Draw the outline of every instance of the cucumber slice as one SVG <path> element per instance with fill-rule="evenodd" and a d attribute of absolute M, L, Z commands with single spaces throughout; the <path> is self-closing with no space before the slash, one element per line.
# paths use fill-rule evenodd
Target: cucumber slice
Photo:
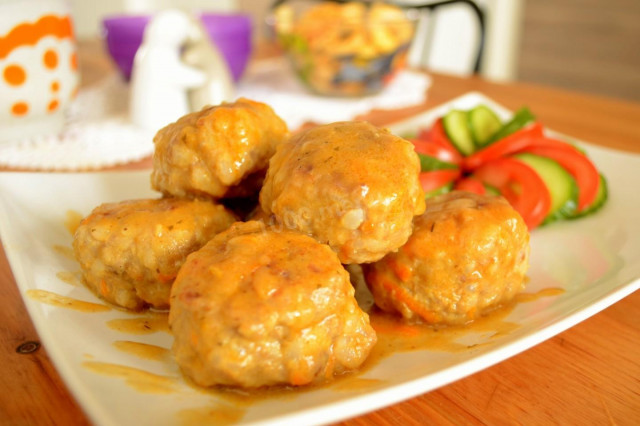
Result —
<path fill-rule="evenodd" d="M 524 107 L 515 112 L 511 120 L 506 123 L 492 135 L 489 139 L 484 145 L 488 145 L 505 137 L 521 129 L 531 122 L 535 120 L 535 116 L 531 113 L 529 109 Z"/>
<path fill-rule="evenodd" d="M 422 172 L 438 170 L 449 169 L 456 169 L 457 167 L 455 164 L 449 163 L 430 156 L 424 154 L 418 153 L 419 159 L 420 159 L 421 169 Z"/>
<path fill-rule="evenodd" d="M 447 193 L 452 191 L 454 186 L 454 182 L 450 182 L 438 188 L 432 190 L 426 193 L 425 194 L 425 198 L 430 198 L 439 195 Z"/>
<path fill-rule="evenodd" d="M 494 195 L 502 195 L 500 191 L 494 186 L 483 182 L 483 185 L 487 194 Z"/>
<path fill-rule="evenodd" d="M 523 153 L 513 156 L 533 168 L 543 180 L 549 190 L 551 197 L 551 207 L 549 212 L 542 224 L 546 224 L 554 221 L 571 217 L 575 215 L 577 207 L 579 189 L 574 178 L 559 164 L 555 161 L 549 158 L 529 153 Z"/>
<path fill-rule="evenodd" d="M 569 219 L 574 219 L 581 218 L 588 215 L 592 214 L 600 209 L 606 202 L 608 198 L 608 185 L 606 180 L 604 176 L 600 173 L 600 185 L 595 199 L 592 204 L 587 207 L 583 210 L 570 217 Z"/>
<path fill-rule="evenodd" d="M 473 138 L 468 124 L 467 111 L 453 110 L 447 113 L 442 119 L 442 123 L 445 131 L 448 137 L 459 152 L 464 155 L 467 156 L 473 153 L 475 149 Z"/>
<path fill-rule="evenodd" d="M 468 120 L 469 126 L 475 145 L 479 148 L 485 146 L 489 141 L 492 135 L 502 128 L 502 123 L 498 116 L 488 107 L 484 105 L 479 105 L 468 112 Z"/>

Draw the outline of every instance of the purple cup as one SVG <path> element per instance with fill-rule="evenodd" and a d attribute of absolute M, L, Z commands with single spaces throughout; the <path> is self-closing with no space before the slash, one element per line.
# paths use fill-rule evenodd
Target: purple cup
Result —
<path fill-rule="evenodd" d="M 243 14 L 224 14 L 200 13 L 199 16 L 206 31 L 211 39 L 227 62 L 234 81 L 239 81 L 247 65 L 252 49 L 251 40 L 252 26 L 250 16 Z M 135 55 L 142 41 L 146 25 L 151 20 L 151 16 L 133 15 L 120 15 L 105 18 L 102 22 L 103 26 L 103 38 L 106 42 L 107 50 L 126 80 L 130 79 Z"/>

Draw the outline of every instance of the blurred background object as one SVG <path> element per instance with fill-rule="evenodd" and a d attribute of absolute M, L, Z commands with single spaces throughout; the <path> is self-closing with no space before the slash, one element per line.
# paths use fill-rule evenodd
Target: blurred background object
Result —
<path fill-rule="evenodd" d="M 203 27 L 220 52 L 226 60 L 235 81 L 239 80 L 247 65 L 252 49 L 252 24 L 250 15 L 241 13 L 223 12 L 214 13 L 204 12 L 196 12 Z M 153 11 L 145 14 L 126 14 L 108 15 L 103 18 L 100 25 L 103 30 L 101 34 L 105 42 L 107 50 L 122 74 L 126 80 L 130 78 L 135 55 L 142 42 L 144 31 L 151 18 Z"/>
<path fill-rule="evenodd" d="M 310 0 L 278 0 L 273 3 L 272 13 L 269 17 L 277 40 L 283 49 L 301 82 L 314 93 L 329 96 L 364 96 L 379 93 L 406 66 L 408 52 L 414 38 L 415 25 L 418 16 L 415 10 L 405 10 L 396 6 L 378 1 L 369 3 L 361 2 L 334 2 Z"/>
<path fill-rule="evenodd" d="M 136 53 L 132 73 L 130 97 L 130 116 L 133 124 L 151 131 L 157 130 L 190 112 L 188 90 L 204 86 L 206 81 L 206 75 L 201 69 L 185 62 L 181 57 L 183 46 L 189 42 L 197 23 L 190 15 L 174 9 L 167 9 L 154 15 L 145 28 L 143 40 Z"/>
<path fill-rule="evenodd" d="M 636 25 L 640 18 L 640 1 L 633 0 L 476 0 L 477 4 L 485 11 L 487 28 L 484 63 L 481 69 L 481 76 L 496 80 L 518 80 L 640 101 L 640 45 L 640 26 Z M 143 13 L 169 5 L 211 11 L 243 11 L 252 15 L 255 26 L 254 39 L 263 38 L 266 33 L 263 24 L 273 0 L 114 0 L 107 2 L 96 0 L 71 0 L 76 18 L 79 38 L 98 37 L 100 21 L 106 14 L 124 13 Z M 466 23 L 452 26 L 440 24 L 441 30 L 446 29 L 461 36 L 469 37 L 468 16 Z M 446 42 L 459 46 L 457 38 L 446 37 Z M 447 47 L 432 50 L 433 55 Z M 449 16 L 461 13 L 449 11 Z"/>
<path fill-rule="evenodd" d="M 239 0 L 111 0 L 107 1 L 99 0 L 69 0 L 72 6 L 74 16 L 77 20 L 75 28 L 78 39 L 93 38 L 100 35 L 101 22 L 104 17 L 111 15 L 127 14 L 138 15 L 154 13 L 169 8 L 179 8 L 189 12 L 203 10 L 214 12 L 230 12 L 239 10 Z"/>
<path fill-rule="evenodd" d="M 5 142 L 58 134 L 64 126 L 64 114 L 77 92 L 78 77 L 76 49 L 71 14 L 67 2 L 62 0 L 37 1 L 33 0 L 12 0 L 0 2 L 0 85 L 0 142 Z"/>
<path fill-rule="evenodd" d="M 528 0 L 524 8 L 523 37 L 517 71 L 518 80 L 561 87 L 572 90 L 622 98 L 640 102 L 640 16 L 640 0 Z"/>

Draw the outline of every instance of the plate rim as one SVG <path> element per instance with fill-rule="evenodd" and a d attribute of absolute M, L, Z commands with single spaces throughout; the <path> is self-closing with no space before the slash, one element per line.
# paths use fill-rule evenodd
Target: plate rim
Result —
<path fill-rule="evenodd" d="M 531 348 L 559 334 L 607 308 L 640 288 L 640 275 L 612 290 L 592 303 L 543 328 L 514 341 L 504 344 L 447 368 L 394 385 L 390 385 L 361 395 L 349 397 L 339 401 L 300 411 L 295 411 L 278 416 L 252 422 L 254 424 L 269 425 L 300 421 L 310 424 L 315 424 L 338 421 L 357 416 L 393 405 L 439 388 L 488 368 Z M 61 379 L 85 415 L 97 424 L 116 424 L 116 420 L 111 418 L 108 409 L 94 398 L 90 398 L 91 392 L 84 392 L 88 385 L 82 382 L 74 372 L 75 368 L 65 355 L 52 334 L 46 331 L 44 315 L 35 307 L 37 303 L 26 296 L 26 287 L 22 260 L 17 252 L 7 249 L 6 242 L 7 232 L 5 223 L 10 223 L 9 210 L 5 205 L 7 201 L 3 199 L 0 202 L 0 238 L 5 248 L 5 253 L 17 287 L 30 319 L 43 345 Z M 480 99 L 507 111 L 512 112 L 480 92 L 474 91 L 467 93 L 422 112 L 385 125 L 386 128 L 392 129 L 430 115 L 434 115 L 439 110 L 473 97 Z M 137 176 L 149 174 L 148 170 L 132 170 L 130 171 L 108 171 L 75 173 L 7 172 L 0 173 L 0 186 L 14 175 L 28 176 L 32 175 L 45 176 L 57 175 L 70 176 L 116 174 L 122 176 Z M 417 389 L 432 381 L 434 375 L 444 375 L 448 378 L 441 380 L 434 386 L 427 386 L 422 390 Z M 607 151 L 628 154 L 634 154 L 578 140 L 582 143 Z M 379 400 L 384 399 L 384 403 L 362 404 L 371 400 L 373 395 Z M 468 366 L 479 364 L 469 370 Z M 635 155 L 639 160 L 640 155 Z"/>

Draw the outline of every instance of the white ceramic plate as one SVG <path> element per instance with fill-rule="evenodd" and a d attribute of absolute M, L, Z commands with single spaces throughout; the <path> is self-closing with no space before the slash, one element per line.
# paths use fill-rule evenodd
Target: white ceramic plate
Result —
<path fill-rule="evenodd" d="M 96 297 L 82 286 L 73 286 L 56 276 L 61 271 L 78 271 L 78 265 L 54 246 L 70 246 L 71 237 L 64 225 L 69 210 L 85 215 L 102 202 L 156 196 L 149 188 L 149 172 L 113 173 L 69 174 L 0 173 L 0 234 L 15 277 L 31 317 L 50 356 L 66 384 L 92 421 L 98 425 L 164 425 L 197 423 L 199 413 L 229 406 L 229 402 L 187 386 L 174 364 L 141 358 L 114 348 L 113 341 L 128 340 L 169 348 L 172 338 L 165 332 L 127 336 L 106 326 L 107 321 L 132 315 L 116 310 L 99 313 L 84 313 L 43 303 L 27 295 L 28 290 L 41 289 L 76 299 L 100 303 Z M 476 335 L 475 343 L 486 343 L 460 353 L 423 350 L 396 354 L 383 360 L 359 377 L 373 386 L 350 387 L 332 386 L 278 398 L 266 399 L 243 408 L 240 423 L 267 424 L 317 424 L 331 422 L 368 412 L 429 391 L 488 367 L 535 345 L 582 321 L 636 290 L 640 285 L 640 205 L 636 189 L 629 182 L 639 182 L 640 156 L 582 145 L 607 177 L 611 190 L 609 202 L 598 214 L 576 221 L 558 223 L 533 231 L 529 293 L 552 287 L 562 287 L 565 293 L 518 305 L 506 319 L 520 326 L 508 334 L 498 336 Z M 88 361 L 127 366 L 172 379 L 174 391 L 166 394 L 145 393 L 137 390 L 120 376 L 97 374 L 82 364 Z M 453 107 L 467 109 L 480 103 L 488 104 L 506 118 L 510 112 L 481 95 L 471 93 L 433 110 L 391 127 L 399 134 L 430 124 L 438 115 Z"/>

